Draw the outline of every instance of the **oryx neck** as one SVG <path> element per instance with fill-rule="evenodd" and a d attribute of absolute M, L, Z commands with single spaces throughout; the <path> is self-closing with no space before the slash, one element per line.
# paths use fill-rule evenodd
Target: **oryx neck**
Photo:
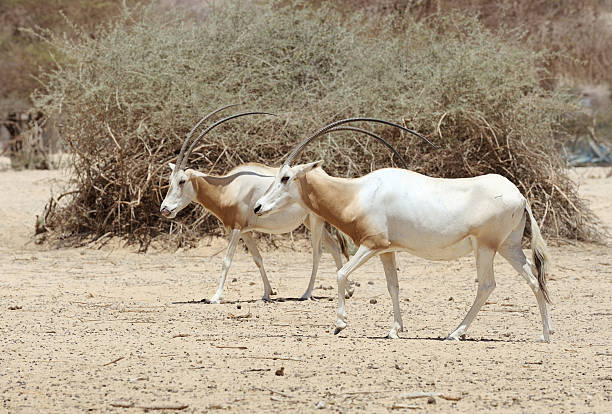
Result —
<path fill-rule="evenodd" d="M 307 173 L 297 181 L 300 188 L 300 195 L 305 206 L 319 216 L 322 217 L 332 225 L 340 229 L 351 237 L 353 237 L 352 224 L 358 214 L 358 203 L 354 202 L 358 196 L 357 190 L 357 186 L 353 179 L 334 177 L 330 176 L 321 169 L 317 168 Z"/>
<path fill-rule="evenodd" d="M 224 200 L 223 195 L 229 180 L 218 177 L 203 175 L 190 178 L 196 194 L 196 201 L 216 216 L 219 217 L 223 216 Z"/>

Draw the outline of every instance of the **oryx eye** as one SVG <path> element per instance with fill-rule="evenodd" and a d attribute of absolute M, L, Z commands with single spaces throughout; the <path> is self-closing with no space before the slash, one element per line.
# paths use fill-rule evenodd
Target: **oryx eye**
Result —
<path fill-rule="evenodd" d="M 289 179 L 289 176 L 283 176 L 280 181 L 282 184 L 286 184 Z"/>

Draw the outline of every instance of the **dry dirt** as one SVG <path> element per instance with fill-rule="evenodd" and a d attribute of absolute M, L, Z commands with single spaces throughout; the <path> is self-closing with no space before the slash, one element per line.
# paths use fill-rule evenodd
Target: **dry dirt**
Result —
<path fill-rule="evenodd" d="M 188 412 L 312 412 L 430 412 L 612 412 L 612 259 L 608 245 L 568 245 L 550 248 L 553 264 L 550 288 L 554 302 L 551 313 L 556 332 L 548 345 L 535 342 L 542 330 L 535 300 L 526 283 L 501 259 L 496 261 L 497 287 L 462 343 L 441 341 L 465 315 L 476 293 L 473 259 L 437 263 L 399 254 L 401 301 L 405 327 L 400 340 L 383 339 L 392 323 L 392 309 L 380 263 L 374 259 L 352 276 L 360 285 L 348 303 L 349 325 L 339 336 L 332 335 L 335 318 L 335 276 L 332 259 L 325 254 L 316 287 L 317 301 L 301 302 L 289 300 L 264 303 L 259 299 L 263 290 L 257 269 L 243 248 L 237 253 L 226 286 L 225 303 L 214 305 L 196 302 L 215 293 L 221 267 L 223 240 L 210 240 L 193 250 L 137 253 L 114 242 L 113 247 L 48 250 L 31 243 L 34 216 L 41 211 L 52 187 L 58 190 L 67 178 L 62 171 L 0 171 L 0 345 L 0 412 L 155 412 L 173 407 Z M 278 298 L 298 298 L 306 286 L 311 262 L 309 249 L 284 249 L 263 251 L 264 261 Z M 584 194 L 605 223 L 612 225 L 612 178 L 605 178 L 610 169 L 583 169 L 575 173 Z M 433 398 L 409 398 L 417 393 L 435 393 Z"/>

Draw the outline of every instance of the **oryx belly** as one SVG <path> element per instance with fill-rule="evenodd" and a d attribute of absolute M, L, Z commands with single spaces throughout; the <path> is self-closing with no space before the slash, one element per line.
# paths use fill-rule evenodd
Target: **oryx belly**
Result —
<path fill-rule="evenodd" d="M 277 212 L 272 213 L 263 217 L 259 217 L 252 213 L 253 209 L 251 206 L 250 212 L 248 230 L 262 231 L 273 234 L 279 234 L 291 232 L 304 222 L 307 213 L 298 203 L 293 203 L 293 204 Z"/>
<path fill-rule="evenodd" d="M 447 179 L 433 178 L 407 171 L 392 169 L 380 170 L 365 177 L 377 181 L 377 185 L 367 185 L 368 191 L 364 191 L 360 198 L 366 207 L 364 211 L 378 210 L 373 225 L 387 231 L 387 237 L 391 248 L 395 250 L 406 250 L 417 256 L 433 260 L 448 260 L 464 256 L 472 251 L 475 241 L 489 245 L 492 249 L 497 249 L 513 229 L 520 223 L 525 206 L 525 200 L 516 187 L 504 177 L 497 175 L 488 175 L 479 177 L 458 179 Z"/>
<path fill-rule="evenodd" d="M 242 228 L 243 231 L 260 231 L 273 234 L 280 234 L 289 232 L 293 230 L 303 223 L 307 213 L 298 203 L 294 203 L 286 208 L 262 217 L 255 215 L 253 209 L 255 204 L 273 182 L 273 176 L 247 175 L 237 179 L 232 183 L 230 191 L 235 194 L 234 199 L 239 199 L 238 194 L 242 195 L 241 202 L 239 206 L 240 215 L 246 218 Z"/>

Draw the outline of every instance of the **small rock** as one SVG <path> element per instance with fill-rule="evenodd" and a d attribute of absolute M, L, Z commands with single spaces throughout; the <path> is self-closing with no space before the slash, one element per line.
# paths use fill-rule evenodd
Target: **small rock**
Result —
<path fill-rule="evenodd" d="M 237 307 L 237 309 L 241 309 L 241 305 L 239 304 L 235 307 Z"/>
<path fill-rule="evenodd" d="M 278 376 L 284 376 L 285 372 L 284 371 L 284 367 L 281 367 L 275 371 L 275 375 Z"/>
<path fill-rule="evenodd" d="M 327 403 L 325 401 L 321 400 L 317 402 L 315 406 L 316 409 L 323 409 L 327 408 Z"/>
<path fill-rule="evenodd" d="M 232 278 L 231 282 L 237 282 L 237 278 Z"/>
<path fill-rule="evenodd" d="M 403 366 L 396 363 L 395 366 L 396 369 L 399 370 L 403 370 Z"/>
<path fill-rule="evenodd" d="M 251 286 L 255 285 L 255 282 L 251 281 L 250 283 L 249 281 L 249 286 Z"/>
<path fill-rule="evenodd" d="M 448 301 L 453 301 L 454 300 L 452 296 L 450 297 L 449 297 Z"/>
<path fill-rule="evenodd" d="M 378 301 L 374 298 L 373 298 L 369 300 L 370 304 L 376 304 L 377 302 Z"/>
<path fill-rule="evenodd" d="M 427 400 L 427 404 L 436 404 L 436 401 L 434 397 L 429 397 Z"/>
<path fill-rule="evenodd" d="M 356 287 L 360 287 L 361 286 L 360 282 L 355 282 L 354 284 Z"/>
<path fill-rule="evenodd" d="M 368 285 L 374 285 L 374 282 L 372 281 L 368 281 Z"/>
<path fill-rule="evenodd" d="M 22 306 L 9 306 L 9 308 L 7 309 L 12 310 L 18 310 L 22 309 Z"/>

